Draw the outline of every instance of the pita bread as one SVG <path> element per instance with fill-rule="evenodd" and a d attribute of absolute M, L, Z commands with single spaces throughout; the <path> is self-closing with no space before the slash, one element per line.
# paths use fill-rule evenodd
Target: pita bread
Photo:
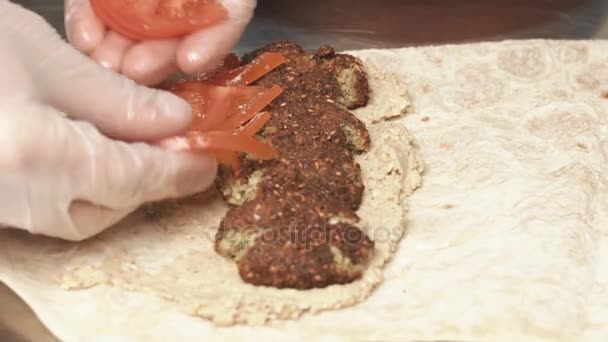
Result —
<path fill-rule="evenodd" d="M 598 41 L 543 41 L 537 40 L 403 49 L 354 51 L 375 75 L 374 97 L 366 115 L 380 121 L 371 129 L 377 142 L 399 134 L 379 132 L 381 126 L 408 133 L 398 147 L 383 150 L 389 155 L 420 153 L 425 169 L 422 186 L 407 201 L 407 232 L 390 264 L 384 269 L 382 283 L 359 305 L 302 316 L 295 320 L 274 320 L 263 326 L 239 325 L 223 327 L 186 313 L 182 306 L 158 296 L 158 292 L 125 291 L 123 286 L 96 286 L 80 291 L 67 291 L 48 279 L 59 275 L 78 274 L 56 260 L 77 260 L 104 269 L 129 269 L 129 264 L 112 264 L 126 253 L 135 261 L 163 256 L 158 264 L 146 263 L 150 271 L 177 252 L 171 246 L 179 245 L 180 252 L 197 249 L 198 235 L 189 240 L 146 227 L 113 230 L 107 234 L 123 234 L 125 241 L 146 238 L 148 254 L 138 254 L 106 236 L 95 243 L 67 250 L 65 245 L 6 231 L 0 238 L 0 277 L 29 303 L 46 325 L 62 340 L 151 340 L 182 339 L 231 340 L 238 339 L 325 340 L 513 340 L 521 341 L 558 340 L 594 341 L 608 335 L 608 241 L 606 237 L 607 197 L 608 119 L 605 114 L 608 108 L 608 42 Z M 384 123 L 382 118 L 394 116 L 394 110 L 384 110 L 407 90 L 413 103 L 407 115 Z M 88 272 L 93 284 L 108 282 L 107 272 Z M 408 169 L 405 159 L 403 155 L 393 164 Z M 208 253 L 200 268 L 214 257 Z M 87 261 L 85 255 L 97 256 Z M 399 87 L 388 85 L 400 81 Z"/>

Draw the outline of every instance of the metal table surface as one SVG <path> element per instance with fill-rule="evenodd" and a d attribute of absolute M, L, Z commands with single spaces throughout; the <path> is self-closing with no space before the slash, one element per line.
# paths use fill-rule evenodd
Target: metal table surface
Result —
<path fill-rule="evenodd" d="M 237 48 L 237 52 L 245 52 L 277 39 L 288 39 L 296 41 L 307 49 L 314 49 L 324 43 L 332 45 L 337 49 L 388 48 L 419 45 L 530 38 L 577 39 L 608 39 L 608 1 L 604 0 L 374 0 L 259 0 L 255 17 Z M 9 290 L 0 283 L 0 341 L 54 341 L 54 339 L 35 317 L 31 310 Z M 42 15 L 63 35 L 63 0 L 16 0 L 20 4 Z"/>

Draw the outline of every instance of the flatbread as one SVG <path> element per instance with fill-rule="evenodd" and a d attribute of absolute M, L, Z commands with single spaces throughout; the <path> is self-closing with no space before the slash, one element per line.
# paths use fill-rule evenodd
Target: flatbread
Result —
<path fill-rule="evenodd" d="M 296 318 L 306 312 L 316 313 L 323 310 L 340 308 L 360 302 L 381 282 L 383 267 L 395 250 L 405 229 L 405 199 L 420 185 L 422 167 L 412 146 L 410 134 L 400 126 L 376 125 L 369 128 L 374 147 L 359 159 L 366 190 L 359 214 L 361 218 L 359 227 L 375 241 L 374 256 L 361 279 L 346 285 L 337 285 L 304 291 L 251 286 L 240 278 L 235 264 L 215 253 L 213 245 L 217 228 L 227 209 L 217 192 L 208 195 L 210 199 L 183 201 L 149 219 L 144 215 L 135 215 L 109 233 L 87 243 L 68 247 L 51 261 L 66 270 L 59 279 L 61 287 L 70 290 L 82 290 L 97 286 L 109 286 L 137 292 L 148 293 L 176 304 L 185 312 L 223 325 L 237 323 L 262 324 L 271 319 L 283 319 Z M 55 268 L 51 275 L 58 276 L 61 269 Z"/>
<path fill-rule="evenodd" d="M 405 89 L 411 96 L 410 114 L 383 124 L 387 128 L 405 127 L 415 140 L 396 149 L 406 152 L 412 144 L 425 164 L 422 187 L 407 199 L 407 232 L 390 264 L 384 270 L 382 283 L 359 305 L 302 316 L 296 320 L 275 320 L 264 326 L 241 325 L 222 327 L 183 312 L 183 307 L 149 293 L 123 291 L 121 287 L 96 286 L 84 291 L 66 291 L 47 278 L 66 273 L 58 271 L 54 258 L 65 258 L 65 245 L 34 241 L 22 234 L 4 232 L 0 237 L 0 278 L 21 294 L 53 332 L 63 340 L 239 340 L 343 340 L 594 341 L 608 337 L 608 264 L 607 214 L 608 106 L 608 41 L 546 41 L 537 40 L 386 50 L 355 51 L 369 69 L 378 70 L 404 85 L 394 90 L 386 82 L 374 87 L 398 96 Z M 107 254 L 106 260 L 120 259 L 120 247 L 106 241 L 88 250 L 96 255 Z M 159 248 L 163 257 L 174 252 L 175 235 L 167 235 L 165 239 L 150 240 L 147 248 Z M 153 228 L 132 237 L 159 236 Z M 376 115 L 382 116 L 382 106 L 376 102 Z M 138 256 L 152 260 L 159 253 Z M 100 272 L 98 282 L 106 281 Z"/>

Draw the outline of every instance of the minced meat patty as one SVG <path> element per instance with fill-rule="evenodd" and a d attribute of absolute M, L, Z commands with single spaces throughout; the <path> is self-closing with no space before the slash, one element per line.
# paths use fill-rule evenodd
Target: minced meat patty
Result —
<path fill-rule="evenodd" d="M 316 54 L 310 54 L 294 43 L 284 41 L 271 44 L 244 57 L 245 63 L 266 50 L 282 52 L 288 61 L 255 83 L 264 86 L 280 85 L 285 91 L 266 109 L 273 116 L 259 134 L 260 138 L 271 143 L 279 151 L 279 157 L 269 161 L 256 161 L 242 154 L 240 167 L 235 173 L 223 167 L 217 181 L 226 200 L 233 205 L 222 221 L 216 237 L 216 252 L 237 262 L 241 278 L 250 284 L 286 288 L 306 289 L 350 282 L 359 278 L 373 253 L 374 243 L 356 225 L 359 220 L 356 213 L 361 203 L 365 187 L 361 179 L 360 168 L 354 159 L 354 154 L 363 153 L 369 148 L 370 138 L 364 124 L 346 110 L 366 104 L 369 92 L 366 76 L 358 60 L 351 56 L 337 54 L 328 46 L 322 46 Z"/>

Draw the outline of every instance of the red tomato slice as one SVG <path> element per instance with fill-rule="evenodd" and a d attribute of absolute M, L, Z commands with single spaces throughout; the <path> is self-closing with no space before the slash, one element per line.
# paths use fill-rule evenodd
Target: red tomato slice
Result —
<path fill-rule="evenodd" d="M 278 153 L 271 145 L 263 143 L 255 138 L 244 134 L 234 134 L 231 132 L 211 132 L 203 133 L 197 132 L 187 133 L 188 142 L 193 150 L 202 150 L 206 151 L 213 150 L 222 150 L 236 152 L 244 152 L 249 153 L 260 159 L 272 159 L 277 157 Z"/>
<path fill-rule="evenodd" d="M 275 52 L 267 52 L 262 54 L 249 63 L 238 68 L 228 69 L 225 68 L 214 71 L 210 73 L 200 75 L 199 79 L 219 85 L 235 87 L 234 86 L 240 87 L 249 85 L 276 68 L 286 62 L 286 60 L 283 54 Z"/>
<path fill-rule="evenodd" d="M 278 156 L 278 152 L 274 147 L 269 144 L 264 143 L 252 136 L 254 134 L 262 128 L 271 117 L 269 112 L 264 112 L 254 118 L 244 127 L 240 131 L 235 133 L 227 131 L 204 132 L 194 131 L 187 133 L 186 135 L 162 140 L 157 145 L 175 151 L 184 151 L 208 153 L 214 156 L 220 164 L 230 166 L 233 170 L 237 170 L 239 166 L 238 153 L 242 152 L 251 153 L 254 157 L 265 160 L 273 159 Z"/>
<path fill-rule="evenodd" d="M 174 94 L 182 98 L 191 105 L 192 109 L 192 113 L 196 120 L 203 117 L 203 115 L 206 111 L 206 102 L 204 96 L 199 92 L 186 89 L 181 89 L 172 91 Z"/>
<path fill-rule="evenodd" d="M 195 117 L 190 130 L 199 131 L 224 130 L 237 128 L 248 120 L 272 101 L 281 91 L 280 87 L 268 90 L 264 88 L 255 86 L 239 88 L 237 87 L 222 87 L 199 81 L 184 81 L 174 85 L 171 91 L 184 99 L 191 104 L 193 113 Z M 243 115 L 249 115 L 246 119 L 236 120 L 232 117 L 240 117 Z M 239 124 L 225 124 L 229 122 L 236 122 Z"/>
<path fill-rule="evenodd" d="M 135 40 L 154 39 L 165 39 L 179 37 L 200 29 L 216 24 L 227 16 L 227 10 L 215 0 L 91 0 L 91 5 L 95 13 L 104 24 L 113 30 L 127 37 Z"/>
<path fill-rule="evenodd" d="M 271 146 L 262 143 L 253 137 L 271 117 L 267 112 L 255 115 L 276 98 L 283 90 L 277 86 L 270 89 L 255 86 L 243 87 L 222 87 L 199 81 L 182 81 L 175 84 L 170 88 L 172 92 L 190 102 L 195 117 L 187 134 L 185 143 L 181 138 L 170 142 L 165 142 L 163 146 L 178 149 L 203 150 L 214 155 L 221 164 L 230 166 L 234 169 L 238 168 L 237 152 L 248 152 L 260 158 L 272 158 L 277 154 Z M 245 122 L 249 122 L 242 129 L 238 130 Z M 225 138 L 224 144 L 218 143 Z"/>
<path fill-rule="evenodd" d="M 221 149 L 230 150 L 234 149 L 237 151 L 248 152 L 261 159 L 272 159 L 278 156 L 277 152 L 271 145 L 263 143 L 255 138 L 253 137 L 271 118 L 271 114 L 268 112 L 263 112 L 258 114 L 252 119 L 240 130 L 232 134 L 230 138 L 226 136 L 222 137 L 225 139 L 221 148 Z M 213 144 L 214 134 L 223 135 L 226 133 L 224 132 L 210 132 L 210 139 L 206 142 Z"/>
<path fill-rule="evenodd" d="M 237 129 L 251 119 L 279 96 L 282 92 L 282 88 L 278 86 L 274 86 L 255 97 L 252 100 L 245 104 L 241 105 L 237 113 L 223 122 L 218 128 L 222 130 Z"/>
<path fill-rule="evenodd" d="M 270 112 L 262 112 L 257 115 L 248 122 L 242 129 L 241 133 L 247 136 L 253 136 L 262 129 L 267 122 L 272 118 Z"/>
<path fill-rule="evenodd" d="M 165 88 L 191 103 L 194 116 L 193 122 L 188 132 L 184 135 L 160 141 L 159 145 L 172 150 L 210 153 L 222 164 L 232 167 L 233 171 L 238 170 L 239 163 L 238 154 L 242 152 L 248 153 L 260 159 L 272 159 L 278 157 L 278 151 L 271 146 L 256 139 L 255 134 L 272 118 L 269 112 L 259 113 L 282 93 L 282 88 L 276 85 L 269 89 L 258 86 L 247 86 L 286 61 L 281 53 L 264 53 L 249 64 L 241 66 L 241 62 L 237 56 L 233 54 L 227 56 L 222 64 L 213 72 L 203 75 L 197 80 L 182 80 Z"/>

